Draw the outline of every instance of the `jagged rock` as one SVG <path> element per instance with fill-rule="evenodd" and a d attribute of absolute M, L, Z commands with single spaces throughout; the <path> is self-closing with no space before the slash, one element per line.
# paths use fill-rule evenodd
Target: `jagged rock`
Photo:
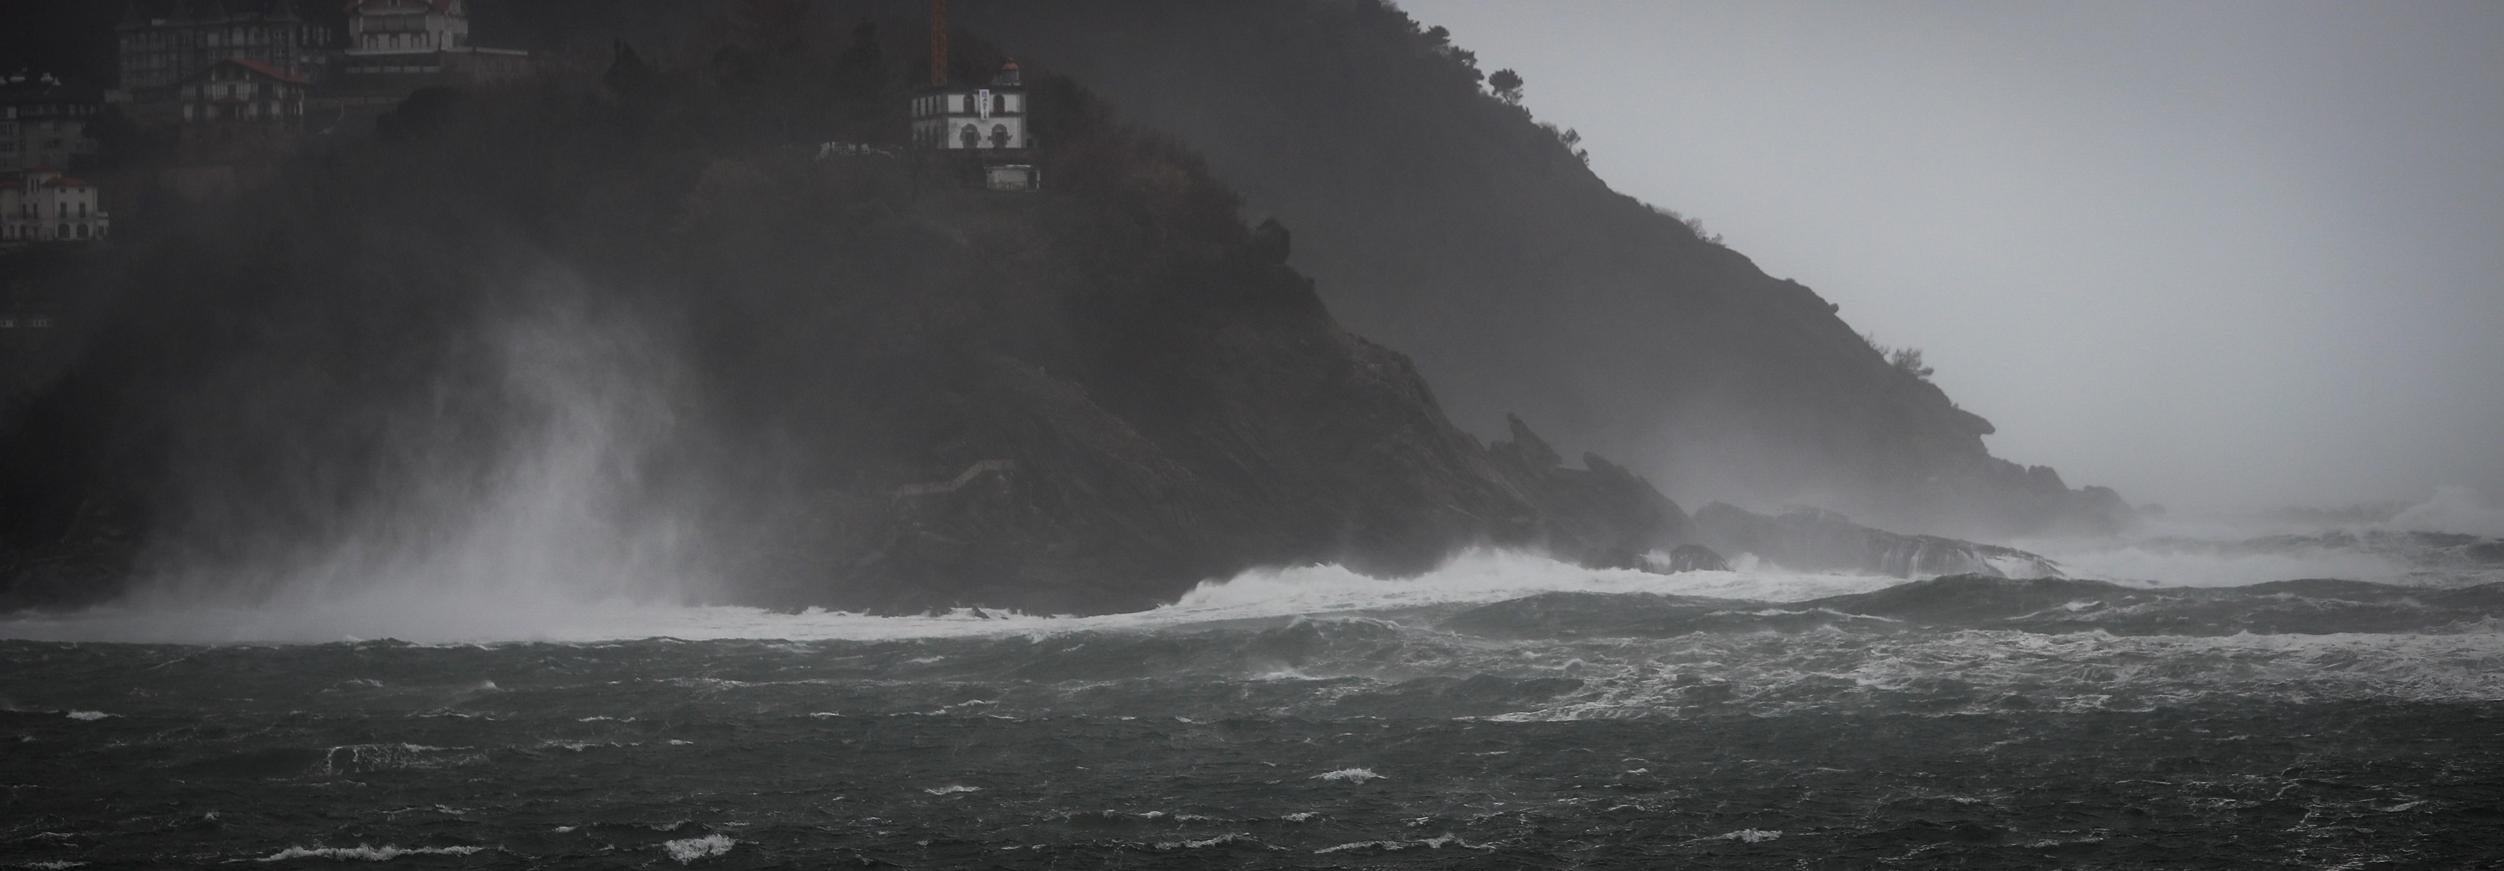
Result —
<path fill-rule="evenodd" d="M 1551 554 L 1597 566 L 1617 568 L 1649 568 L 1648 554 L 1687 544 L 1688 520 L 1684 512 L 1648 481 L 1596 455 L 1585 453 L 1582 470 L 1562 466 L 1557 452 L 1517 416 L 1508 417 L 1511 439 L 1490 444 L 1487 451 L 1498 469 L 1519 488 L 1539 511 L 1535 544 Z"/>
<path fill-rule="evenodd" d="M 1683 544 L 1671 550 L 1663 568 L 1670 573 L 1677 573 L 1697 571 L 1729 571 L 1730 567 L 1725 559 L 1718 553 L 1706 546 L 1694 544 Z"/>
<path fill-rule="evenodd" d="M 1510 440 L 1496 442 L 1489 447 L 1500 459 L 1528 472 L 1544 472 L 1562 464 L 1561 456 L 1543 439 L 1530 429 L 1518 415 L 1507 415 Z"/>
<path fill-rule="evenodd" d="M 2023 577 L 2061 577 L 2057 563 L 2023 550 L 1935 536 L 1899 534 L 1860 526 L 1837 512 L 1801 508 L 1778 516 L 1760 515 L 1718 502 L 1701 509 L 1693 518 L 1698 538 L 1723 553 L 1748 553 L 1773 564 L 1796 571 L 1841 571 L 1909 577 L 1961 574 L 2006 577 L 2011 571 Z"/>

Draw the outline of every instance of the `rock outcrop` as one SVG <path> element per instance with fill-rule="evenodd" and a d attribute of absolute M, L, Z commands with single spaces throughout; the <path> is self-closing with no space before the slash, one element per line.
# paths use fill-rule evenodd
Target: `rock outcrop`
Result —
<path fill-rule="evenodd" d="M 1807 572 L 1855 572 L 1908 578 L 1963 574 L 1993 577 L 2063 577 L 2056 562 L 2022 550 L 1934 536 L 1899 534 L 1862 526 L 1835 512 L 1804 508 L 1773 516 L 1754 513 L 1716 502 L 1699 510 L 1694 519 L 1698 538 L 1723 554 L 1748 554 L 1784 569 Z"/>
<path fill-rule="evenodd" d="M 1511 438 L 1491 444 L 1489 450 L 1499 470 L 1523 492 L 1537 509 L 1533 544 L 1543 550 L 1592 564 L 1617 568 L 1652 568 L 1651 554 L 1671 551 L 1691 539 L 1687 515 L 1648 481 L 1596 455 L 1585 453 L 1582 469 L 1563 467 L 1560 455 L 1517 416 L 1507 416 Z"/>

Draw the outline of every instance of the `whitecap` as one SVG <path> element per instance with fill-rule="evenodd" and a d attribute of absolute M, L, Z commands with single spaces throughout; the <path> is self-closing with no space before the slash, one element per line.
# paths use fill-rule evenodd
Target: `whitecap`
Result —
<path fill-rule="evenodd" d="M 351 848 L 307 847 L 291 846 L 269 856 L 254 860 L 265 863 L 303 859 L 324 859 L 334 861 L 390 861 L 405 856 L 437 855 L 444 856 L 469 856 L 484 848 L 473 846 L 431 847 L 404 848 L 395 846 L 377 847 L 362 844 Z"/>
<path fill-rule="evenodd" d="M 726 836 L 716 833 L 700 837 L 665 841 L 660 847 L 670 858 L 683 866 L 700 860 L 721 856 L 731 851 L 738 842 Z"/>
<path fill-rule="evenodd" d="M 925 788 L 925 792 L 934 796 L 942 796 L 975 792 L 980 791 L 982 787 L 963 785 L 947 785 L 939 787 Z"/>
<path fill-rule="evenodd" d="M 1345 768 L 1316 775 L 1312 778 L 1329 782 L 1346 782 L 1359 784 L 1386 777 L 1368 768 Z"/>
<path fill-rule="evenodd" d="M 81 721 L 95 721 L 119 716 L 120 715 L 91 710 L 71 710 L 63 713 L 69 719 Z"/>
<path fill-rule="evenodd" d="M 1189 849 L 1202 849 L 1240 842 L 1271 849 L 1268 845 L 1238 833 L 1229 833 L 1208 838 L 1182 841 L 1160 842 L 1154 845 L 1154 849 L 1161 851 L 1169 851 Z"/>
<path fill-rule="evenodd" d="M 1471 844 L 1452 834 L 1447 833 L 1433 837 L 1406 841 L 1381 840 L 1345 843 L 1316 850 L 1316 854 L 1326 854 L 1362 850 L 1393 852 L 1416 848 L 1439 849 L 1456 846 L 1463 849 L 1488 850 L 1493 848 L 1485 845 Z"/>

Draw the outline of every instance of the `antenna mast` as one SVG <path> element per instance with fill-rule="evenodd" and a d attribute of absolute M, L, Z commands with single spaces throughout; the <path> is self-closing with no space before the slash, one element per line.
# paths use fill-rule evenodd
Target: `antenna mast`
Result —
<path fill-rule="evenodd" d="M 931 60 L 930 84 L 934 87 L 944 87 L 948 82 L 950 20 L 947 0 L 930 0 L 931 20 L 930 24 Z"/>

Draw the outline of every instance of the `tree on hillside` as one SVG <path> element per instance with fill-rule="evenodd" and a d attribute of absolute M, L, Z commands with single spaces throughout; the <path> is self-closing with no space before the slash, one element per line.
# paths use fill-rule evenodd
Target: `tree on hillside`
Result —
<path fill-rule="evenodd" d="M 1934 374 L 1934 369 L 1924 364 L 1922 351 L 1917 348 L 1906 347 L 1893 350 L 1888 356 L 1889 362 L 1893 367 L 1918 379 L 1927 380 Z"/>
<path fill-rule="evenodd" d="M 1523 97 L 1524 80 L 1514 69 L 1506 68 L 1497 71 L 1489 77 L 1488 84 L 1499 99 L 1510 105 L 1519 105 Z"/>

